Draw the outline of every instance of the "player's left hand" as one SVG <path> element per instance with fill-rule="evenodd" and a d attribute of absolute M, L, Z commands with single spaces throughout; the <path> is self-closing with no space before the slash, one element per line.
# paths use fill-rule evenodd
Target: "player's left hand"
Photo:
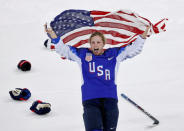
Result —
<path fill-rule="evenodd" d="M 148 26 L 147 27 L 144 33 L 142 34 L 141 35 L 142 38 L 145 39 L 147 38 L 147 35 L 149 30 L 151 26 L 150 25 Z"/>

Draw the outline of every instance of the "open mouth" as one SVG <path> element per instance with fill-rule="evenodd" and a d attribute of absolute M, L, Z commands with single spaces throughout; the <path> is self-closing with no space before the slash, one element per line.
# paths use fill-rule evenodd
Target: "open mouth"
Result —
<path fill-rule="evenodd" d="M 94 51 L 98 51 L 99 49 L 100 48 L 96 48 L 95 50 L 94 48 Z"/>
<path fill-rule="evenodd" d="M 95 48 L 94 47 L 93 52 L 95 55 L 99 55 L 103 54 L 103 50 L 99 48 Z"/>

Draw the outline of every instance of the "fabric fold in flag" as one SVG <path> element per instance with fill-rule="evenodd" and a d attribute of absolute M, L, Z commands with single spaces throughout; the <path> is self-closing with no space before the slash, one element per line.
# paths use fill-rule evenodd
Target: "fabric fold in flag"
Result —
<path fill-rule="evenodd" d="M 106 47 L 123 47 L 129 44 L 135 40 L 139 34 L 142 34 L 145 30 L 148 25 L 151 25 L 150 31 L 149 31 L 148 35 L 157 34 L 161 32 L 166 31 L 165 26 L 166 28 L 166 24 L 165 24 L 168 19 L 165 18 L 159 21 L 155 24 L 153 24 L 147 19 L 141 16 L 134 12 L 127 10 L 119 10 L 114 12 L 102 11 L 96 11 L 98 10 L 91 11 L 83 10 L 79 10 L 69 9 L 71 10 L 66 10 L 61 13 L 57 16 L 55 17 L 53 21 L 51 21 L 50 26 L 55 32 L 57 36 L 61 38 L 65 44 L 70 45 L 76 47 L 89 47 L 88 43 L 88 39 L 92 33 L 97 31 L 103 33 L 105 36 L 107 40 Z"/>

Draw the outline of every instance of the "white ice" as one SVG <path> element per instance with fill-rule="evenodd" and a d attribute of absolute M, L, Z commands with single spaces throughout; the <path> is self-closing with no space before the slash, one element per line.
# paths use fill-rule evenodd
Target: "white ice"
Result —
<path fill-rule="evenodd" d="M 168 18 L 167 31 L 158 35 L 154 35 L 147 39 L 143 50 L 141 54 L 131 59 L 125 61 L 121 64 L 118 76 L 118 84 L 119 106 L 120 113 L 117 131 L 184 131 L 184 121 L 184 80 L 184 44 L 183 40 L 184 30 L 184 1 L 182 0 L 90 0 L 9 0 L 0 0 L 0 91 L 0 130 L 3 131 L 76 131 L 84 131 L 84 126 L 82 116 L 83 111 L 81 101 L 81 91 L 80 86 L 81 82 L 80 71 L 76 63 L 66 60 L 62 61 L 56 53 L 49 51 L 43 46 L 43 42 L 47 37 L 43 29 L 43 24 L 50 21 L 61 12 L 67 9 L 101 10 L 114 11 L 120 9 L 127 9 L 132 10 L 149 19 L 154 23 L 163 18 Z M 50 102 L 52 111 L 48 114 L 43 116 L 39 116 L 31 112 L 29 109 L 33 101 L 40 100 Z M 32 96 L 28 101 L 24 102 L 13 101 L 10 97 L 8 92 L 15 88 L 27 88 L 31 90 Z M 157 118 L 160 122 L 159 126 L 153 127 L 149 126 L 154 122 L 122 98 L 119 96 L 122 92 L 127 95 L 147 111 Z M 23 59 L 29 60 L 32 64 L 32 68 L 30 72 L 22 72 L 16 68 L 18 62 Z"/>

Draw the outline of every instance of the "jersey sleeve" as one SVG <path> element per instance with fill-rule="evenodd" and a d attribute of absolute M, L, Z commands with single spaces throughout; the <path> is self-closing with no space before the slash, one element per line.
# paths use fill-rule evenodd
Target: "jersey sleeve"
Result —
<path fill-rule="evenodd" d="M 73 61 L 80 62 L 81 60 L 79 56 L 78 48 L 73 47 L 68 45 L 65 45 L 61 39 L 60 40 L 56 40 L 57 42 L 56 41 L 57 45 L 56 43 L 55 48 L 56 53 L 57 53 L 61 56 L 63 56 L 68 59 Z"/>
<path fill-rule="evenodd" d="M 120 62 L 128 58 L 131 58 L 137 55 L 142 51 L 145 40 L 146 39 L 144 39 L 140 36 L 138 36 L 136 40 L 129 45 L 125 47 L 120 48 L 118 53 L 117 60 L 119 62 Z"/>

